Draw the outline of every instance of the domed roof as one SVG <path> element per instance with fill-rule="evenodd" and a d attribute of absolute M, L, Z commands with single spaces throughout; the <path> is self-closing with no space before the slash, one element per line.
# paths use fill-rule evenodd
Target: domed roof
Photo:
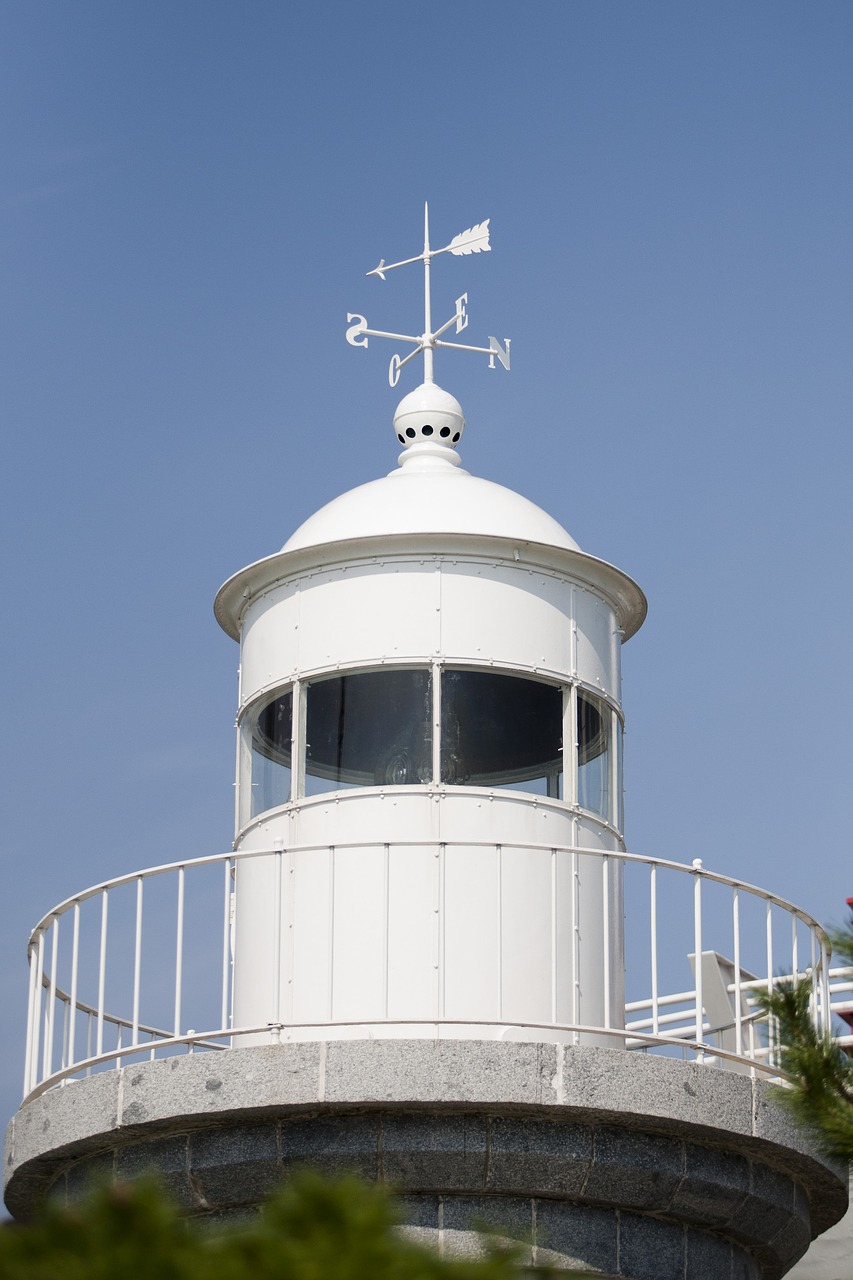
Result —
<path fill-rule="evenodd" d="M 361 485 L 336 498 L 306 520 L 284 544 L 283 553 L 344 540 L 391 535 L 445 534 L 480 535 L 543 544 L 574 551 L 581 548 L 558 522 L 532 502 L 502 485 L 474 476 L 461 468 L 456 453 L 440 445 L 424 442 L 410 445 L 400 457 L 400 467 L 386 477 Z"/>

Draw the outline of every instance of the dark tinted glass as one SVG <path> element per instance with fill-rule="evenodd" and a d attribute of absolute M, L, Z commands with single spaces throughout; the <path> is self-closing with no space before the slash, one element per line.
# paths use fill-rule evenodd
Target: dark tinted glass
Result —
<path fill-rule="evenodd" d="M 559 688 L 524 678 L 489 672 L 446 670 L 442 677 L 441 704 L 442 733 L 441 744 L 441 782 L 457 785 L 511 786 L 524 783 L 526 788 L 558 797 L 562 763 L 562 693 Z"/>
<path fill-rule="evenodd" d="M 306 760 L 306 794 L 347 786 L 401 785 L 431 781 L 432 749 L 430 678 L 429 670 L 390 670 L 351 674 L 318 681 L 307 689 Z"/>
<path fill-rule="evenodd" d="M 254 816 L 271 808 L 287 803 L 291 797 L 292 690 L 275 697 L 260 710 L 251 732 L 251 797 L 248 816 Z"/>

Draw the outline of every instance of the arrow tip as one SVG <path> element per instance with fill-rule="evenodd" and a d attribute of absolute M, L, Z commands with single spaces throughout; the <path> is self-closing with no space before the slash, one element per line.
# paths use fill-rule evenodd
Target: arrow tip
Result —
<path fill-rule="evenodd" d="M 367 277 L 375 275 L 379 276 L 384 281 L 386 277 L 383 269 L 385 265 L 385 261 L 383 258 L 376 268 L 366 273 Z"/>

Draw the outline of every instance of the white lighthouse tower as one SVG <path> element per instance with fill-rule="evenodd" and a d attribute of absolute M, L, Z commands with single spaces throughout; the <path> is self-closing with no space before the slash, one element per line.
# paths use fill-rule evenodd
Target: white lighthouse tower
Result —
<path fill-rule="evenodd" d="M 340 496 L 298 528 L 279 553 L 238 573 L 221 589 L 215 605 L 219 622 L 241 644 L 237 848 L 242 853 L 279 847 L 287 854 L 242 860 L 237 870 L 233 1017 L 237 1026 L 276 1024 L 285 1040 L 433 1036 L 485 1039 L 564 1040 L 560 1025 L 621 1028 L 624 1008 L 620 865 L 604 861 L 581 866 L 555 854 L 555 846 L 622 851 L 620 648 L 644 620 L 645 597 L 625 574 L 582 551 L 558 523 L 524 497 L 463 470 L 458 451 L 465 425 L 461 405 L 433 381 L 433 353 L 447 328 L 467 325 L 464 296 L 447 325 L 430 332 L 428 227 L 425 236 L 425 333 L 412 341 L 425 360 L 425 381 L 398 404 L 393 427 L 402 451 L 392 474 Z M 452 254 L 489 248 L 486 223 L 450 244 Z M 372 332 L 361 316 L 351 316 L 350 340 L 365 347 Z"/>
<path fill-rule="evenodd" d="M 272 555 L 234 574 L 216 595 L 216 618 L 240 646 L 236 836 L 229 852 L 156 866 L 86 889 L 50 910 L 32 931 L 24 1100 L 6 1135 L 6 1202 L 24 1220 L 46 1196 L 75 1200 L 96 1176 L 123 1179 L 154 1168 L 188 1214 L 203 1218 L 246 1214 L 298 1164 L 385 1180 L 399 1192 L 404 1227 L 441 1251 L 477 1250 L 475 1224 L 489 1222 L 526 1242 L 527 1262 L 626 1280 L 778 1280 L 847 1206 L 846 1180 L 768 1099 L 766 1081 L 777 1076 L 776 1047 L 752 995 L 780 972 L 810 978 L 817 1025 L 828 1026 L 832 1002 L 826 936 L 806 913 L 769 892 L 706 870 L 628 851 L 623 840 L 620 646 L 643 624 L 647 602 L 628 575 L 582 550 L 555 519 L 510 489 L 468 474 L 458 456 L 465 424 L 460 404 L 434 381 L 434 354 L 448 348 L 477 353 L 509 370 L 510 341 L 453 342 L 469 325 L 466 293 L 443 324 L 432 327 L 431 261 L 489 250 L 488 221 L 432 249 L 426 215 L 423 252 L 368 273 L 379 277 L 416 262 L 424 268 L 424 328 L 419 335 L 385 333 L 350 313 L 346 339 L 357 348 L 387 337 L 412 349 L 390 361 L 392 387 L 408 363 L 423 358 L 423 381 L 399 402 L 393 424 L 399 458 L 391 474 L 343 494 L 311 517 Z"/>

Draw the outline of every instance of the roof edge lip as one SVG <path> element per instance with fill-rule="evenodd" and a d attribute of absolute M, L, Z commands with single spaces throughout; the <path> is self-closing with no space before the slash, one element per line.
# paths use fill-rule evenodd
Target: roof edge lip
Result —
<path fill-rule="evenodd" d="M 375 560 L 383 556 L 407 555 L 413 557 L 466 553 L 492 559 L 497 553 L 503 559 L 518 563 L 518 552 L 524 548 L 521 560 L 525 565 L 558 570 L 606 593 L 618 611 L 624 642 L 636 634 L 647 616 L 648 604 L 645 594 L 633 578 L 618 567 L 587 552 L 535 541 L 515 539 L 501 535 L 441 532 L 435 533 L 370 535 L 276 552 L 244 567 L 229 577 L 216 593 L 213 612 L 220 626 L 233 639 L 239 641 L 243 615 L 250 602 L 274 584 L 306 572 L 326 569 L 338 564 Z"/>

